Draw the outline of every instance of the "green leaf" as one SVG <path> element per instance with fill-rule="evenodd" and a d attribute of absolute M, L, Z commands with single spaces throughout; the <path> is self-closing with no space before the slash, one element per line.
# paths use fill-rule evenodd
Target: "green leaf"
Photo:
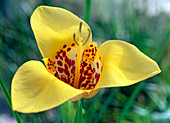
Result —
<path fill-rule="evenodd" d="M 144 80 L 142 83 L 141 81 L 138 85 L 137 84 L 135 89 L 132 93 L 132 94 L 127 102 L 127 103 L 123 110 L 119 116 L 117 123 L 121 123 L 121 122 L 124 118 L 125 116 L 128 112 L 130 108 L 133 104 L 133 103 L 140 91 L 144 83 Z"/>
<path fill-rule="evenodd" d="M 61 105 L 61 111 L 63 123 L 73 123 L 74 117 L 74 113 L 73 106 L 72 102 L 68 101 L 64 103 Z"/>
<path fill-rule="evenodd" d="M 112 103 L 112 104 L 115 102 L 111 102 L 116 93 L 119 91 L 119 88 L 115 88 L 115 90 L 114 88 L 111 94 L 110 92 L 110 94 L 106 99 L 104 103 L 98 112 L 98 113 L 94 121 L 94 123 L 98 123 L 106 109 L 107 109 L 108 105 Z"/>
<path fill-rule="evenodd" d="M 78 104 L 79 102 L 78 107 L 75 119 L 74 123 L 83 123 L 83 119 L 82 108 L 82 104 L 80 99 L 78 102 Z"/>
<path fill-rule="evenodd" d="M 0 87 L 8 103 L 13 114 L 15 119 L 16 119 L 17 123 L 21 123 L 21 120 L 17 112 L 15 111 L 13 111 L 11 102 L 11 98 L 7 89 L 4 83 L 1 79 L 0 77 Z"/>

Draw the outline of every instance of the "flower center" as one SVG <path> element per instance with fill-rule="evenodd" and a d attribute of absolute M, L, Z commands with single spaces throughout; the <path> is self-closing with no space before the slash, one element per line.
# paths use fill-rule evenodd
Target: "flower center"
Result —
<path fill-rule="evenodd" d="M 74 34 L 73 33 L 73 38 L 75 42 L 76 43 L 69 44 L 71 45 L 64 44 L 61 50 L 56 53 L 55 57 L 51 58 L 47 58 L 49 59 L 45 61 L 46 67 L 47 65 L 47 70 L 51 73 L 56 77 L 62 81 L 78 89 L 83 89 L 85 90 L 94 89 L 94 88 L 99 80 L 101 72 L 102 72 L 102 66 L 101 57 L 100 57 L 96 54 L 97 52 L 97 43 L 95 42 L 93 42 L 88 45 L 84 48 L 84 46 L 83 46 L 87 41 L 89 38 L 91 32 L 89 29 L 89 34 L 86 40 L 82 43 L 81 34 L 82 23 L 80 23 L 79 31 L 79 35 L 78 36 Z M 78 40 L 78 41 L 76 40 L 77 38 Z"/>

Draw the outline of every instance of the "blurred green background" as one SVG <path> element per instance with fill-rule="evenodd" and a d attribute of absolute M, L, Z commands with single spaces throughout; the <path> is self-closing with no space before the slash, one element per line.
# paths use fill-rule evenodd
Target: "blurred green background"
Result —
<path fill-rule="evenodd" d="M 131 43 L 138 47 L 141 51 L 156 61 L 159 65 L 162 71 L 159 75 L 155 76 L 140 83 L 128 87 L 103 89 L 94 97 L 90 99 L 82 99 L 84 123 L 98 122 L 105 123 L 115 122 L 128 123 L 170 123 L 170 1 L 166 0 L 91 0 L 91 16 L 89 24 L 92 30 L 93 36 L 93 41 L 97 40 L 98 45 L 107 40 L 114 39 L 120 39 Z M 30 17 L 35 8 L 40 5 L 48 5 L 60 7 L 70 10 L 81 18 L 84 16 L 84 0 L 0 0 L 0 76 L 10 93 L 11 81 L 16 70 L 25 62 L 33 59 L 41 61 L 42 57 L 39 51 L 32 31 L 30 25 Z M 49 111 L 33 114 L 19 114 L 24 122 L 33 123 L 41 122 L 48 123 L 58 123 L 62 122 L 60 106 Z M 12 123 L 16 122 L 12 114 L 5 98 L 1 90 L 0 91 L 0 123 Z"/>

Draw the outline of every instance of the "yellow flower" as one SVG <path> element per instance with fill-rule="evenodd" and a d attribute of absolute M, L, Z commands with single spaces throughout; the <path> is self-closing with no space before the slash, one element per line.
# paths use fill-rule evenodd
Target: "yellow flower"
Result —
<path fill-rule="evenodd" d="M 92 36 L 90 28 L 84 21 L 65 9 L 55 7 L 39 6 L 34 12 L 31 17 L 31 25 L 39 48 L 42 55 L 45 66 L 40 62 L 32 60 L 25 63 L 18 69 L 12 81 L 12 88 L 11 92 L 12 98 L 12 104 L 13 110 L 26 113 L 39 112 L 53 108 L 69 100 L 74 101 L 83 98 L 92 98 L 101 88 L 127 86 L 153 76 L 161 72 L 156 62 L 151 59 L 142 53 L 134 46 L 126 42 L 117 40 L 112 40 L 104 42 L 98 49 L 97 42 L 92 42 Z"/>

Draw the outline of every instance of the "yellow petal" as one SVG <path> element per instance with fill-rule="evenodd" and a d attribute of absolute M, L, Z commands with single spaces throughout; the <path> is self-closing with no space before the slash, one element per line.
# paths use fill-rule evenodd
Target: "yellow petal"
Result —
<path fill-rule="evenodd" d="M 72 13 L 64 9 L 56 7 L 39 6 L 33 13 L 31 17 L 31 26 L 33 30 L 37 43 L 41 53 L 44 58 L 50 58 L 54 56 L 58 49 L 62 49 L 62 48 L 64 44 L 68 44 L 68 45 L 74 42 L 73 37 L 73 33 L 77 34 L 76 35 L 76 38 L 78 38 L 80 21 L 81 23 L 82 21 L 82 28 L 81 32 L 82 42 L 88 37 L 89 33 L 88 29 L 90 29 L 90 27 L 81 19 Z M 91 42 L 92 40 L 92 36 L 90 35 L 89 39 L 85 45 Z"/>
<path fill-rule="evenodd" d="M 50 109 L 55 107 L 72 98 L 85 92 L 85 91 L 80 90 L 76 89 L 65 83 L 61 81 L 48 72 L 45 67 L 41 62 L 35 61 L 30 61 L 28 62 L 27 62 L 19 68 L 14 77 L 12 81 L 12 88 L 11 92 L 12 98 L 12 104 L 13 110 L 19 111 L 20 112 L 27 113 L 38 112 Z"/>
<path fill-rule="evenodd" d="M 98 55 L 101 56 L 102 61 L 103 65 L 103 69 L 98 83 L 95 88 L 110 87 L 127 86 L 135 83 L 145 79 L 153 76 L 161 72 L 157 63 L 148 57 L 138 50 L 135 46 L 123 41 L 113 40 L 109 41 L 107 41 L 100 46 L 98 51 Z"/>

